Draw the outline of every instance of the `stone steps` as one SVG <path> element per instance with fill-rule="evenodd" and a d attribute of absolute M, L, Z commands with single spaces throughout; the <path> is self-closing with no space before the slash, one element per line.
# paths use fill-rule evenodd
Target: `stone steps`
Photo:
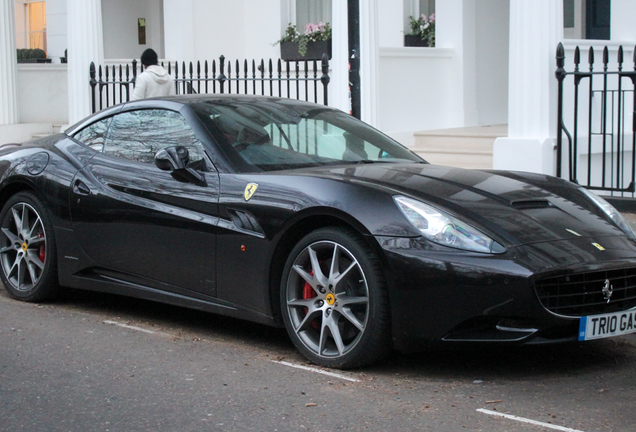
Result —
<path fill-rule="evenodd" d="M 492 126 L 483 126 L 422 131 L 415 131 L 414 136 L 414 145 L 411 149 L 432 164 L 474 169 L 492 169 L 493 157 L 493 144 L 497 137 L 507 137 L 507 125 L 494 125 Z"/>
<path fill-rule="evenodd" d="M 49 132 L 47 133 L 35 133 L 31 135 L 32 139 L 36 139 L 45 137 L 57 134 L 67 127 L 67 124 L 55 123 L 53 124 L 52 124 Z"/>

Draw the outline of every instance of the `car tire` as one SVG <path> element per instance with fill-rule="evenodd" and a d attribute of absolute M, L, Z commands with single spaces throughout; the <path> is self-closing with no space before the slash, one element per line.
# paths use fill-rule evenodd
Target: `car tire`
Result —
<path fill-rule="evenodd" d="M 0 277 L 4 285 L 12 297 L 20 300 L 33 302 L 49 300 L 55 297 L 59 291 L 57 268 L 56 246 L 53 227 L 49 215 L 41 201 L 33 194 L 29 192 L 19 192 L 11 197 L 5 204 L 0 212 L 0 268 Z"/>
<path fill-rule="evenodd" d="M 285 264 L 281 286 L 281 309 L 286 329 L 294 344 L 307 359 L 318 365 L 344 369 L 379 363 L 387 357 L 391 349 L 389 307 L 385 278 L 378 259 L 367 243 L 352 231 L 338 227 L 319 229 L 305 236 L 292 250 Z"/>

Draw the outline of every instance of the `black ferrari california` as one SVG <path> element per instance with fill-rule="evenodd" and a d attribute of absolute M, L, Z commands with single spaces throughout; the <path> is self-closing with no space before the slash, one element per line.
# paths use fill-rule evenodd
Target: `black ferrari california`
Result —
<path fill-rule="evenodd" d="M 27 301 L 45 301 L 66 287 L 128 295 L 285 327 L 294 344 L 309 361 L 325 366 L 345 368 L 377 363 L 392 350 L 414 351 L 438 344 L 530 344 L 594 339 L 636 332 L 636 237 L 621 215 L 603 199 L 572 183 L 546 175 L 515 172 L 466 170 L 432 165 L 380 132 L 336 109 L 304 102 L 270 97 L 191 95 L 126 103 L 101 111 L 53 137 L 0 147 L 0 276 L 11 297 Z"/>

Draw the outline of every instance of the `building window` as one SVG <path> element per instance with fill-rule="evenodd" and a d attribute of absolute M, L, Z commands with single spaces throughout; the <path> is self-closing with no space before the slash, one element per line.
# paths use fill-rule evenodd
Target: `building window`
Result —
<path fill-rule="evenodd" d="M 27 47 L 33 49 L 37 48 L 47 51 L 46 40 L 46 8 L 45 1 L 25 1 L 26 36 Z"/>
<path fill-rule="evenodd" d="M 584 39 L 585 26 L 585 22 L 584 4 L 583 0 L 563 0 L 563 14 L 564 38 L 569 39 Z"/>
<path fill-rule="evenodd" d="M 288 17 L 287 22 L 295 24 L 298 31 L 302 33 L 305 25 L 309 23 L 331 23 L 332 13 L 332 0 L 289 0 L 288 9 Z"/>
<path fill-rule="evenodd" d="M 611 5 L 611 0 L 563 0 L 563 14 L 564 38 L 569 39 L 579 39 L 610 40 L 610 29 L 611 21 L 610 17 Z"/>
<path fill-rule="evenodd" d="M 404 20 L 404 33 L 409 34 L 411 30 L 410 26 L 410 22 L 409 18 L 412 16 L 417 17 L 424 13 L 427 17 L 435 13 L 435 0 L 404 0 L 404 9 L 405 13 Z"/>

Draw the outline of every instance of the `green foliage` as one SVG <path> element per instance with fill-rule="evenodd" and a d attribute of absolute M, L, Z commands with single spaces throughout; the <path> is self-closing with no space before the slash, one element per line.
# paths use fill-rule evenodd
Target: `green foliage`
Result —
<path fill-rule="evenodd" d="M 435 14 L 431 14 L 428 18 L 425 14 L 420 15 L 417 19 L 412 16 L 409 17 L 410 23 L 411 31 L 410 35 L 418 36 L 423 40 L 428 40 L 430 48 L 435 46 Z"/>
<path fill-rule="evenodd" d="M 41 49 L 17 49 L 17 60 L 38 59 L 46 59 L 47 57 L 46 52 Z"/>
<path fill-rule="evenodd" d="M 293 42 L 297 41 L 300 36 L 300 35 L 296 29 L 297 28 L 290 23 L 289 23 L 284 35 L 283 36 L 280 40 L 276 42 L 276 44 L 282 42 Z"/>
<path fill-rule="evenodd" d="M 289 23 L 284 35 L 280 40 L 275 43 L 276 44 L 282 42 L 297 42 L 299 45 L 299 53 L 301 56 L 305 56 L 307 49 L 307 44 L 310 42 L 323 41 L 329 41 L 332 37 L 332 30 L 329 23 L 321 23 L 316 24 L 310 23 L 304 26 L 304 34 L 300 34 L 297 30 L 295 26 Z"/>

